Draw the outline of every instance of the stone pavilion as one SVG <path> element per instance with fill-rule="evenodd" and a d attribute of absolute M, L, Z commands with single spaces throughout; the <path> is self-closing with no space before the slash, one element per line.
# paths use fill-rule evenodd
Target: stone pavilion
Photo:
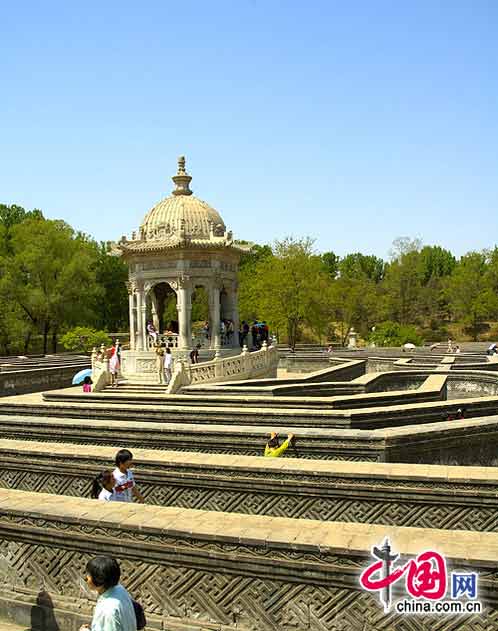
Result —
<path fill-rule="evenodd" d="M 154 371 L 153 342 L 147 331 L 147 323 L 152 322 L 161 335 L 165 333 L 174 354 L 186 357 L 193 345 L 191 314 L 193 293 L 202 287 L 207 294 L 209 305 L 209 339 L 204 338 L 203 344 L 217 352 L 221 347 L 220 323 L 222 319 L 234 321 L 233 345 L 238 344 L 237 334 L 239 323 L 237 291 L 237 273 L 239 260 L 244 248 L 236 244 L 217 210 L 192 194 L 190 187 L 191 177 L 186 170 L 184 156 L 178 158 L 178 172 L 173 178 L 175 187 L 171 195 L 158 203 L 145 216 L 138 232 L 133 234 L 130 240 L 123 236 L 118 245 L 119 252 L 129 266 L 129 282 L 130 351 L 123 352 L 122 369 L 124 373 L 137 374 Z M 176 331 L 164 330 L 172 327 L 164 319 L 166 301 L 176 298 L 177 320 L 174 324 Z"/>

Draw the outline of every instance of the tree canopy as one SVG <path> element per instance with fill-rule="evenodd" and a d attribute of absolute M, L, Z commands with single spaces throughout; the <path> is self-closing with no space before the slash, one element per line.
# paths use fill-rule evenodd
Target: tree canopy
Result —
<path fill-rule="evenodd" d="M 127 277 L 127 270 L 122 261 L 110 255 L 105 246 L 97 243 L 86 235 L 77 232 L 64 221 L 45 219 L 40 210 L 27 211 L 19 206 L 0 205 L 0 342 L 4 353 L 17 352 L 28 352 L 33 339 L 41 336 L 43 352 L 47 352 L 51 340 L 52 351 L 56 351 L 58 336 L 71 327 L 78 325 L 110 330 L 127 327 L 128 301 L 124 282 Z"/>
<path fill-rule="evenodd" d="M 494 325 L 489 334 L 498 336 L 498 293 L 498 248 L 467 253 L 459 258 L 441 246 L 424 244 L 418 239 L 400 237 L 394 241 L 388 262 L 369 253 L 351 252 L 341 257 L 334 252 L 317 253 L 312 238 L 288 238 L 269 244 L 254 244 L 241 258 L 239 269 L 239 301 L 241 320 L 266 320 L 274 333 L 294 347 L 299 340 L 337 340 L 344 343 L 353 326 L 366 341 L 398 340 L 442 339 L 452 327 L 458 326 L 463 333 L 477 339 Z M 120 258 L 112 255 L 109 246 L 75 230 L 63 221 L 46 219 L 39 209 L 28 211 L 20 206 L 0 204 L 0 348 L 3 353 L 28 352 L 36 340 L 41 340 L 41 351 L 57 350 L 57 339 L 65 333 L 68 347 L 83 347 L 82 338 L 91 339 L 90 331 L 97 331 L 99 337 L 128 328 L 127 266 Z M 196 288 L 192 303 L 193 320 L 208 319 L 208 296 L 202 288 Z M 173 294 L 165 307 L 171 319 L 176 319 L 176 303 Z M 73 327 L 84 327 L 75 333 Z"/>
<path fill-rule="evenodd" d="M 344 344 L 352 327 L 356 328 L 365 339 L 371 338 L 372 327 L 387 339 L 413 338 L 419 340 L 424 336 L 433 341 L 448 335 L 448 327 L 459 324 L 464 332 L 476 340 L 486 330 L 487 322 L 498 318 L 498 247 L 491 251 L 471 252 L 457 259 L 450 251 L 437 245 L 425 245 L 418 239 L 400 237 L 394 241 L 388 262 L 374 255 L 356 252 L 340 257 L 331 251 L 318 255 L 310 239 L 287 239 L 269 246 L 256 246 L 245 256 L 241 271 L 241 313 L 245 319 L 267 319 L 292 346 L 300 339 L 337 339 Z"/>

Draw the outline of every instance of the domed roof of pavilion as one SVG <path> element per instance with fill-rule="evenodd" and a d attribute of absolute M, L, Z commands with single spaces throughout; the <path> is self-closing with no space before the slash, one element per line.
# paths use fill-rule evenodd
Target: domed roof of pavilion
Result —
<path fill-rule="evenodd" d="M 144 253 L 150 251 L 191 246 L 210 247 L 233 246 L 232 232 L 227 232 L 224 221 L 218 212 L 208 204 L 192 194 L 190 187 L 191 177 L 185 170 L 185 159 L 182 155 L 178 160 L 178 170 L 176 175 L 172 177 L 175 187 L 171 195 L 158 203 L 146 214 L 140 227 L 138 236 L 134 233 L 131 242 L 123 238 L 118 247 L 124 253 Z"/>
<path fill-rule="evenodd" d="M 161 239 L 166 234 L 177 233 L 183 230 L 186 237 L 203 238 L 209 238 L 212 231 L 223 234 L 225 230 L 225 225 L 219 213 L 205 202 L 193 195 L 189 187 L 192 177 L 185 172 L 185 157 L 180 157 L 178 163 L 178 174 L 172 178 L 176 186 L 172 193 L 172 195 L 161 201 L 147 213 L 140 228 L 141 237 L 150 240 Z"/>

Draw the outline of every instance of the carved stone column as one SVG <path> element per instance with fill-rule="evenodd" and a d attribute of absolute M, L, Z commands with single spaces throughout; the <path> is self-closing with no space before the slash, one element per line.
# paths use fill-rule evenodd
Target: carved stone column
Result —
<path fill-rule="evenodd" d="M 191 346 L 191 312 L 192 308 L 191 301 L 192 288 L 189 276 L 180 276 L 177 281 L 170 283 L 172 287 L 177 293 L 177 304 L 179 331 L 178 349 L 181 354 L 187 356 Z"/>
<path fill-rule="evenodd" d="M 135 336 L 136 326 L 135 303 L 135 296 L 134 292 L 135 288 L 133 282 L 127 282 L 127 286 L 129 298 L 129 324 L 130 346 L 130 350 L 135 350 Z"/>
<path fill-rule="evenodd" d="M 238 348 L 239 344 L 239 312 L 238 289 L 238 283 L 234 280 L 230 288 L 229 299 L 230 297 L 230 313 L 228 317 L 232 320 L 233 324 L 233 335 L 231 345 Z"/>
<path fill-rule="evenodd" d="M 148 318 L 148 313 L 153 314 L 154 310 L 152 303 L 152 288 L 153 284 L 149 280 L 143 284 L 142 311 L 141 319 L 142 327 L 142 347 L 146 352 L 149 348 L 149 334 L 147 330 L 147 325 L 150 318 Z"/>
<path fill-rule="evenodd" d="M 145 314 L 145 303 L 143 291 L 143 285 L 137 284 L 136 295 L 136 302 L 137 336 L 135 342 L 135 350 L 142 351 L 146 349 L 144 345 Z"/>
<path fill-rule="evenodd" d="M 153 324 L 156 330 L 160 333 L 159 308 L 158 300 L 153 287 L 152 287 L 149 292 L 151 303 L 151 312 L 152 316 Z"/>
<path fill-rule="evenodd" d="M 211 342 L 211 348 L 216 349 L 220 349 L 221 345 L 220 326 L 220 295 L 221 283 L 216 279 L 210 289 L 210 320 Z"/>

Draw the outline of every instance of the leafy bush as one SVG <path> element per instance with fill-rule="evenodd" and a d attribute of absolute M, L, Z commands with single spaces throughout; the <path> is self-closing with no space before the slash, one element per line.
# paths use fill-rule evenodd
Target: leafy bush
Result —
<path fill-rule="evenodd" d="M 424 327 L 419 329 L 419 332 L 423 339 L 429 342 L 440 342 L 445 341 L 449 339 L 460 339 L 461 336 L 457 335 L 452 335 L 446 326 L 442 325 L 441 326 L 431 327 Z"/>
<path fill-rule="evenodd" d="M 378 325 L 369 337 L 369 342 L 373 343 L 377 346 L 392 347 L 399 347 L 406 343 L 412 343 L 418 346 L 422 345 L 423 341 L 414 327 L 406 325 L 401 325 L 391 321 L 387 321 Z"/>
<path fill-rule="evenodd" d="M 63 346 L 68 350 L 78 352 L 91 352 L 94 346 L 95 347 L 99 348 L 102 343 L 107 345 L 111 342 L 109 335 L 104 331 L 86 327 L 75 327 L 64 334 L 61 339 Z"/>

